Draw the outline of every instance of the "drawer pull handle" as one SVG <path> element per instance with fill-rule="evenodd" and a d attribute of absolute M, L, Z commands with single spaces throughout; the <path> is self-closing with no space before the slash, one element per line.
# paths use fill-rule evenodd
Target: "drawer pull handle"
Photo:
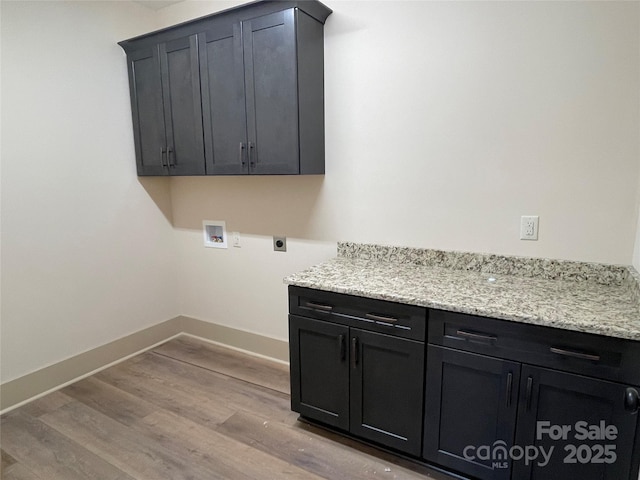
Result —
<path fill-rule="evenodd" d="M 311 302 L 306 302 L 304 306 L 318 310 L 327 311 L 332 311 L 334 306 L 319 304 Z"/>
<path fill-rule="evenodd" d="M 640 408 L 640 396 L 637 390 L 631 387 L 627 387 L 625 394 L 625 400 L 624 404 L 625 410 L 632 414 L 636 414 Z"/>
<path fill-rule="evenodd" d="M 550 350 L 553 353 L 569 357 L 581 359 L 586 360 L 594 361 L 596 362 L 600 360 L 600 356 L 598 355 L 584 353 L 567 350 L 555 347 L 551 347 Z"/>
<path fill-rule="evenodd" d="M 526 411 L 530 411 L 531 409 L 532 395 L 533 379 L 530 375 L 527 380 L 526 395 Z"/>
<path fill-rule="evenodd" d="M 507 385 L 506 402 L 506 406 L 509 407 L 511 406 L 512 389 L 513 381 L 513 375 L 510 371 L 507 376 Z"/>
<path fill-rule="evenodd" d="M 382 322 L 390 323 L 394 323 L 398 321 L 398 319 L 394 317 L 383 316 L 375 314 L 369 313 L 368 313 L 364 316 L 368 319 L 369 319 Z"/>
<path fill-rule="evenodd" d="M 465 337 L 471 339 L 477 340 L 492 341 L 496 341 L 497 337 L 493 335 L 482 334 L 463 330 L 458 330 L 457 333 L 458 336 Z"/>
<path fill-rule="evenodd" d="M 341 333 L 338 338 L 339 349 L 340 355 L 340 361 L 344 361 L 346 357 L 346 347 L 345 336 Z"/>

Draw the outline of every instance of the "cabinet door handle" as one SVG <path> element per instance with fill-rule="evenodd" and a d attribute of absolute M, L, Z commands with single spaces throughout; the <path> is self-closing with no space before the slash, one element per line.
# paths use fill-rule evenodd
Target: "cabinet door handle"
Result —
<path fill-rule="evenodd" d="M 553 347 L 551 347 L 550 350 L 553 353 L 558 354 L 564 356 L 575 358 L 586 360 L 594 361 L 596 362 L 600 360 L 600 356 L 598 355 L 590 354 L 579 352 Z"/>
<path fill-rule="evenodd" d="M 172 161 L 173 148 L 172 147 L 168 147 L 167 151 L 167 155 L 169 166 L 169 167 L 174 168 L 176 166 L 174 161 Z"/>
<path fill-rule="evenodd" d="M 512 389 L 513 381 L 513 375 L 510 371 L 507 376 L 507 380 L 506 399 L 506 406 L 509 407 L 511 406 Z"/>
<path fill-rule="evenodd" d="M 161 147 L 160 152 L 160 156 L 162 167 L 168 167 L 166 160 L 166 149 L 165 147 Z"/>
<path fill-rule="evenodd" d="M 483 334 L 468 331 L 464 330 L 458 330 L 457 333 L 458 336 L 465 337 L 471 339 L 477 340 L 492 341 L 496 341 L 497 337 L 493 335 Z"/>
<path fill-rule="evenodd" d="M 625 397 L 624 404 L 625 410 L 632 414 L 636 414 L 640 408 L 640 396 L 638 392 L 635 388 L 628 387 L 625 392 Z"/>
<path fill-rule="evenodd" d="M 532 397 L 533 377 L 529 376 L 527 381 L 526 394 L 526 411 L 530 411 L 531 407 Z"/>
<path fill-rule="evenodd" d="M 245 148 L 245 144 L 242 142 L 240 142 L 239 145 L 239 162 L 240 162 L 243 167 L 246 163 L 244 159 L 243 151 Z"/>
<path fill-rule="evenodd" d="M 304 306 L 318 310 L 327 311 L 332 311 L 334 307 L 329 305 L 319 304 L 312 302 L 306 302 Z"/>
<path fill-rule="evenodd" d="M 256 161 L 252 161 L 252 151 L 254 150 L 255 146 L 253 142 L 248 142 L 248 160 L 251 166 L 253 166 L 257 163 L 257 159 L 256 157 Z"/>
<path fill-rule="evenodd" d="M 358 364 L 359 355 L 358 348 L 358 340 L 357 336 L 352 338 L 351 352 L 351 356 L 352 368 L 356 369 Z"/>
<path fill-rule="evenodd" d="M 398 319 L 394 317 L 383 316 L 375 314 L 369 313 L 368 313 L 364 315 L 366 318 L 377 321 L 389 323 L 394 323 L 398 321 Z"/>
<path fill-rule="evenodd" d="M 345 336 L 342 334 L 338 336 L 338 340 L 340 356 L 340 361 L 344 361 L 346 357 L 346 347 Z"/>

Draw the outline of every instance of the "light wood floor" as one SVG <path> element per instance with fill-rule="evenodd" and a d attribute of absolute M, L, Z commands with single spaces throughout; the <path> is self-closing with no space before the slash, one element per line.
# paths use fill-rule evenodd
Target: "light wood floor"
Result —
<path fill-rule="evenodd" d="M 283 479 L 445 479 L 450 478 L 424 467 L 296 420 L 298 415 L 290 411 L 288 367 L 193 339 L 181 337 L 6 414 L 0 419 L 1 479 L 82 480 Z"/>

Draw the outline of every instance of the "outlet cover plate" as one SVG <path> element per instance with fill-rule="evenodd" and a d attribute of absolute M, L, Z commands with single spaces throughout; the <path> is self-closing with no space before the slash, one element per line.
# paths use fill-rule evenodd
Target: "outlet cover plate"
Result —
<path fill-rule="evenodd" d="M 538 240 L 539 220 L 539 216 L 521 216 L 520 233 L 520 240 Z"/>
<path fill-rule="evenodd" d="M 274 251 L 285 252 L 287 251 L 286 246 L 286 237 L 278 237 L 274 236 L 273 239 L 273 243 Z"/>

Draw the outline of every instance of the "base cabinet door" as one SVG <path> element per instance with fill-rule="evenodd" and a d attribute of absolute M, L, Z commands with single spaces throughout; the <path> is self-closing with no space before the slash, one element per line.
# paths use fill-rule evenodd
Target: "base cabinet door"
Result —
<path fill-rule="evenodd" d="M 517 407 L 517 399 L 521 365 L 517 363 L 428 344 L 425 404 L 425 421 L 423 457 L 427 460 L 479 479 L 488 480 L 507 480 L 511 478 L 511 464 L 506 453 L 513 444 Z"/>
<path fill-rule="evenodd" d="M 349 368 L 347 343 L 350 329 L 342 325 L 289 315 L 291 395 L 292 409 L 304 416 L 347 431 L 349 427 Z"/>
<path fill-rule="evenodd" d="M 422 440 L 422 426 L 420 420 L 422 416 L 423 398 L 424 343 L 351 328 L 350 333 L 351 379 L 351 411 L 350 431 L 355 435 L 415 456 L 420 456 Z"/>
<path fill-rule="evenodd" d="M 591 480 L 631 480 L 631 460 L 634 450 L 640 447 L 635 443 L 638 415 L 625 410 L 625 394 L 628 386 L 577 375 L 529 366 L 523 366 L 521 379 L 517 434 L 516 439 L 518 445 L 534 447 L 539 453 L 543 448 L 550 460 L 546 463 L 541 457 L 527 463 L 523 460 L 514 463 L 513 479 L 521 480 L 566 480 L 570 479 Z"/>

